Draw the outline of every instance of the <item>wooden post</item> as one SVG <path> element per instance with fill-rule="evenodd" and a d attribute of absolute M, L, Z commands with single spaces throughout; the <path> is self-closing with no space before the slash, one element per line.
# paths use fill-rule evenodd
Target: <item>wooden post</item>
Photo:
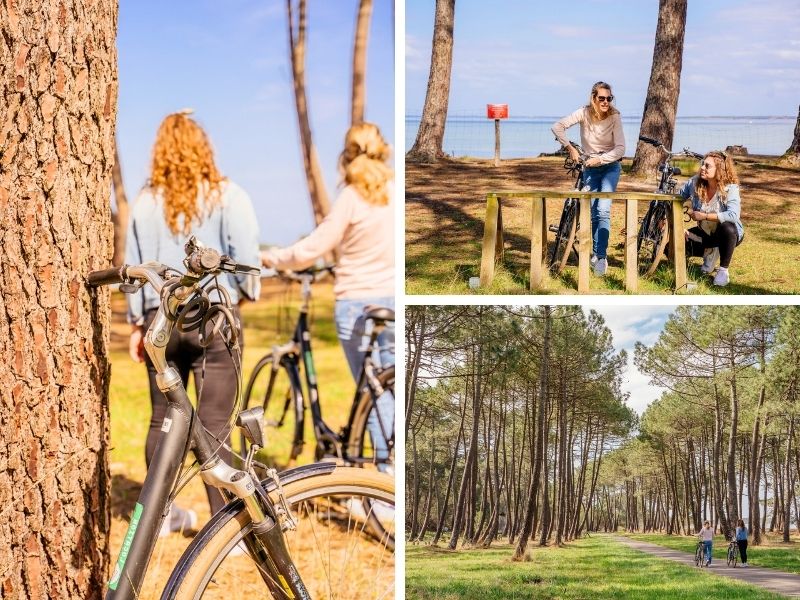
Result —
<path fill-rule="evenodd" d="M 686 291 L 687 277 L 684 232 L 682 201 L 672 200 L 672 223 L 670 229 L 672 233 L 671 237 L 673 262 L 675 270 L 675 292 Z"/>
<path fill-rule="evenodd" d="M 496 244 L 499 221 L 499 200 L 496 194 L 489 194 L 487 197 L 487 204 L 482 251 L 480 278 L 480 283 L 481 287 L 487 287 L 491 285 L 494 276 Z"/>
<path fill-rule="evenodd" d="M 544 263 L 547 259 L 547 246 L 548 232 L 547 207 L 546 198 L 542 196 L 542 238 L 543 242 L 541 259 Z"/>
<path fill-rule="evenodd" d="M 545 198 L 533 197 L 532 202 L 531 241 L 530 288 L 532 291 L 541 286 L 543 277 L 542 250 L 547 237 L 543 237 L 543 230 L 542 226 Z"/>
<path fill-rule="evenodd" d="M 579 199 L 580 207 L 578 236 L 579 244 L 578 287 L 578 293 L 586 293 L 589 291 L 591 242 L 592 244 L 591 231 L 590 206 L 591 199 L 582 197 Z"/>
<path fill-rule="evenodd" d="M 495 126 L 495 149 L 494 166 L 498 167 L 500 163 L 500 122 L 499 118 L 494 120 Z"/>
<path fill-rule="evenodd" d="M 637 246 L 638 224 L 638 200 L 626 199 L 626 214 L 625 225 L 626 229 L 625 246 L 625 289 L 629 292 L 638 292 L 638 265 Z"/>

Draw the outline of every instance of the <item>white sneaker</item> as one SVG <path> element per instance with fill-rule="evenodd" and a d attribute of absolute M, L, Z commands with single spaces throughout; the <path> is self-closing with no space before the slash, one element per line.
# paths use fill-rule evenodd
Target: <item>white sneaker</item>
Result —
<path fill-rule="evenodd" d="M 173 504 L 169 513 L 162 523 L 159 533 L 159 538 L 167 537 L 174 532 L 182 532 L 195 529 L 198 521 L 197 514 L 192 509 L 183 509 Z"/>
<path fill-rule="evenodd" d="M 716 275 L 713 280 L 713 285 L 723 287 L 729 283 L 729 274 L 727 268 L 720 267 Z"/>
<path fill-rule="evenodd" d="M 719 259 L 719 249 L 717 248 L 706 249 L 704 256 L 703 263 L 700 270 L 704 273 L 709 274 L 715 270 L 716 264 Z"/>
<path fill-rule="evenodd" d="M 595 266 L 598 261 L 598 257 L 594 254 L 592 254 L 590 258 L 590 264 L 593 268 Z"/>
<path fill-rule="evenodd" d="M 598 259 L 594 267 L 594 272 L 596 276 L 605 276 L 607 269 L 607 258 Z"/>

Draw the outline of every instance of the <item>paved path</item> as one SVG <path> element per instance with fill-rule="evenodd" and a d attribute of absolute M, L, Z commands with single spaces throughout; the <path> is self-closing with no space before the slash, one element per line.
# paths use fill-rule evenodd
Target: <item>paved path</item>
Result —
<path fill-rule="evenodd" d="M 793 574 L 761 567 L 733 568 L 727 567 L 724 560 L 715 558 L 708 570 L 713 574 L 739 580 L 785 596 L 800 598 L 800 575 Z M 614 536 L 615 540 L 632 548 L 659 557 L 676 561 L 695 568 L 693 554 L 687 553 L 621 536 Z"/>

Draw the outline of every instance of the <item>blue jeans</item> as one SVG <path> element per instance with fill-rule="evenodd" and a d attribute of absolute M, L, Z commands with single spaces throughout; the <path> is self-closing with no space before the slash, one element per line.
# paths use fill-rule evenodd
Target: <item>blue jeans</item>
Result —
<path fill-rule="evenodd" d="M 599 259 L 606 259 L 610 230 L 611 199 L 593 198 L 590 203 L 591 213 L 593 254 Z M 590 191 L 612 192 L 616 191 L 621 171 L 621 163 L 618 161 L 613 163 L 584 169 L 584 186 L 588 186 Z"/>
<path fill-rule="evenodd" d="M 357 385 L 363 361 L 365 348 L 371 332 L 366 330 L 367 322 L 363 315 L 364 308 L 368 305 L 380 306 L 394 309 L 395 303 L 393 296 L 381 298 L 349 299 L 337 300 L 335 306 L 335 318 L 337 333 L 353 377 Z M 387 459 L 389 455 L 387 440 L 382 431 L 394 431 L 394 395 L 387 390 L 376 401 L 376 411 L 372 411 L 368 418 L 367 427 L 370 434 L 377 459 Z M 377 338 L 378 350 L 373 355 L 374 364 L 384 368 L 395 364 L 394 341 L 395 331 L 393 322 L 387 322 L 384 330 Z"/>
<path fill-rule="evenodd" d="M 704 541 L 703 543 L 704 547 L 704 551 L 707 563 L 710 563 L 712 558 L 712 546 L 713 542 L 711 541 Z"/>

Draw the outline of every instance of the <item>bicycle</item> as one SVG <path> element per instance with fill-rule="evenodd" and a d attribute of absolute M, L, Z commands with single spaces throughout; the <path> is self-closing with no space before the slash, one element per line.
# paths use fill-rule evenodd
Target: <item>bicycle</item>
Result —
<path fill-rule="evenodd" d="M 569 198 L 565 200 L 558 227 L 550 224 L 548 230 L 555 233 L 555 240 L 548 259 L 551 275 L 559 275 L 564 269 L 573 249 L 578 228 L 580 206 L 578 198 Z M 581 158 L 575 162 L 568 153 L 565 159 L 564 166 L 570 176 L 575 178 L 575 191 L 588 191 L 588 186 L 584 185 L 585 160 L 589 157 L 577 143 L 569 142 L 578 152 Z"/>
<path fill-rule="evenodd" d="M 695 566 L 701 568 L 706 566 L 705 554 L 703 541 L 699 539 L 696 547 L 695 558 Z"/>
<path fill-rule="evenodd" d="M 394 424 L 385 420 L 375 405 L 380 400 L 394 407 L 393 398 L 389 400 L 387 394 L 394 396 L 394 365 L 381 368 L 372 356 L 378 350 L 378 336 L 385 330 L 387 322 L 394 322 L 394 310 L 383 307 L 368 307 L 363 318 L 372 326 L 368 344 L 364 348 L 363 361 L 347 422 L 338 433 L 332 430 L 323 419 L 313 355 L 308 315 L 313 284 L 332 271 L 329 267 L 318 271 L 278 272 L 273 276 L 288 282 L 299 282 L 301 286 L 301 303 L 292 339 L 283 344 L 275 345 L 256 365 L 248 381 L 244 396 L 245 406 L 262 406 L 264 411 L 265 436 L 274 442 L 272 456 L 263 456 L 265 460 L 277 466 L 294 465 L 304 448 L 306 397 L 309 401 L 315 441 L 315 460 L 334 460 L 344 464 L 359 466 L 372 464 L 384 469 L 391 464 L 394 445 Z M 368 431 L 368 423 L 371 418 L 381 433 L 375 441 Z M 267 376 L 263 396 L 257 394 L 262 375 Z M 275 452 L 289 454 L 284 458 L 274 459 Z M 301 369 L 305 379 L 305 391 L 301 381 Z M 248 441 L 242 436 L 241 443 L 246 448 Z"/>
<path fill-rule="evenodd" d="M 244 429 L 251 445 L 242 469 L 226 464 L 218 454 L 230 430 L 217 437 L 204 428 L 190 402 L 179 373 L 166 362 L 166 346 L 172 331 L 199 329 L 201 344 L 209 344 L 214 335 L 222 335 L 229 349 L 240 387 L 240 351 L 235 320 L 227 292 L 216 284 L 216 276 L 226 273 L 257 274 L 259 269 L 240 265 L 191 238 L 186 244 L 185 273 L 157 263 L 131 265 L 91 272 L 86 279 L 91 287 L 118 284 L 124 293 L 135 293 L 146 283 L 158 290 L 161 303 L 143 341 L 157 372 L 157 383 L 169 402 L 160 437 L 138 499 L 106 594 L 107 600 L 139 597 L 161 524 L 177 494 L 198 471 L 204 482 L 218 488 L 228 502 L 197 535 L 176 564 L 161 599 L 230 597 L 239 594 L 304 599 L 319 595 L 341 598 L 364 597 L 367 592 L 379 597 L 393 591 L 393 546 L 387 538 L 377 543 L 374 535 L 365 535 L 370 517 L 380 518 L 385 529 L 393 535 L 394 486 L 392 478 L 380 472 L 320 462 L 281 473 L 267 468 L 267 477 L 259 483 L 255 473 L 255 451 L 264 445 L 262 418 L 257 409 L 241 411 L 240 396 L 228 423 Z M 392 508 L 380 515 L 358 515 L 346 505 L 366 501 Z M 193 465 L 183 466 L 190 451 L 196 459 Z M 212 305 L 210 295 L 216 293 L 220 301 Z"/>
<path fill-rule="evenodd" d="M 669 216 L 671 209 L 671 202 L 664 200 L 652 200 L 641 222 L 637 237 L 637 249 L 639 274 L 643 276 L 649 276 L 653 274 L 664 256 L 669 239 Z M 687 156 L 701 161 L 703 156 L 685 148 L 680 152 L 672 153 L 660 141 L 640 135 L 639 140 L 654 146 L 664 153 L 664 161 L 657 167 L 660 175 L 658 188 L 655 193 L 666 194 L 675 194 L 677 183 L 675 176 L 681 175 L 681 169 L 671 163 L 676 156 Z"/>
<path fill-rule="evenodd" d="M 726 555 L 727 559 L 727 567 L 736 567 L 739 560 L 739 549 L 738 544 L 735 539 L 734 540 L 730 540 Z"/>

